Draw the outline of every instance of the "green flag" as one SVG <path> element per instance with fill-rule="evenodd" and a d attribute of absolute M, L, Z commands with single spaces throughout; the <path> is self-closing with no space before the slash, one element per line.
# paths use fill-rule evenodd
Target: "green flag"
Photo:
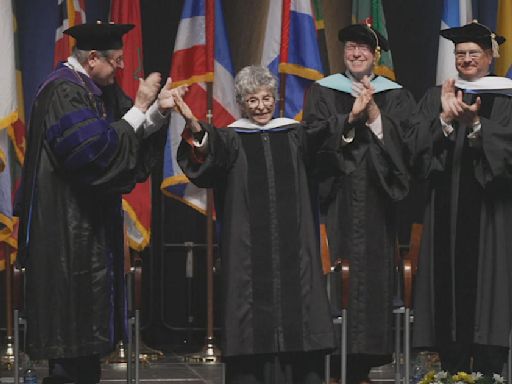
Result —
<path fill-rule="evenodd" d="M 381 0 L 352 0 L 352 22 L 357 23 L 368 22 L 374 29 L 378 31 L 387 39 L 388 37 L 385 20 L 382 3 Z M 375 74 L 383 75 L 391 79 L 395 80 L 391 51 L 386 52 L 382 51 L 380 60 L 375 69 Z"/>
<path fill-rule="evenodd" d="M 325 33 L 325 24 L 323 14 L 323 0 L 313 0 L 312 3 L 315 20 L 317 32 L 317 39 L 322 62 L 325 75 L 330 73 L 328 56 L 328 52 Z"/>

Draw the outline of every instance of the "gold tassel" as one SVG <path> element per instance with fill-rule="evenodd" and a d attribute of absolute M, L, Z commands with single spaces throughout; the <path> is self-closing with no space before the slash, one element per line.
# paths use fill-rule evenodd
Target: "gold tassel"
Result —
<path fill-rule="evenodd" d="M 500 57 L 499 50 L 499 46 L 496 40 L 496 36 L 493 32 L 491 35 L 491 39 L 492 47 L 493 58 L 498 58 Z"/>
<path fill-rule="evenodd" d="M 375 50 L 375 65 L 379 65 L 381 56 L 381 50 L 380 46 L 377 46 Z"/>
<path fill-rule="evenodd" d="M 381 55 L 381 50 L 378 37 L 374 30 L 372 29 L 371 24 L 367 18 L 366 23 L 366 25 L 369 31 L 373 36 L 375 40 L 376 44 L 376 47 L 374 52 L 375 60 L 375 65 L 378 65 L 380 61 Z"/>

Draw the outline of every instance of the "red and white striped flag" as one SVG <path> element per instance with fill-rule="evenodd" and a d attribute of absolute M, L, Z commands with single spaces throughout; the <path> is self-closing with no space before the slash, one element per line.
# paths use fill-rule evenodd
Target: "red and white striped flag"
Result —
<path fill-rule="evenodd" d="M 234 76 L 224 24 L 221 0 L 186 0 L 184 5 L 176 39 L 172 60 L 171 76 L 173 81 L 173 86 L 186 84 L 190 87 L 184 99 L 198 119 L 207 121 L 207 82 L 213 82 L 213 124 L 218 127 L 225 127 L 237 118 L 239 113 L 234 94 Z M 164 194 L 179 200 L 205 214 L 206 208 L 206 190 L 197 187 L 190 183 L 179 167 L 176 160 L 176 150 L 181 140 L 181 136 L 185 123 L 179 114 L 173 113 L 171 117 L 164 159 L 164 177 L 161 187 Z"/>

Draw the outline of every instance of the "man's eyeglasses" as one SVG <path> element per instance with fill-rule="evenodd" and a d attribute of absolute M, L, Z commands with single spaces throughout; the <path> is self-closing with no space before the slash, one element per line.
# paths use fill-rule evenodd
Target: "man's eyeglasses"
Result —
<path fill-rule="evenodd" d="M 365 44 L 360 44 L 350 43 L 346 43 L 344 49 L 348 52 L 353 52 L 357 49 L 358 49 L 360 53 L 367 54 L 371 52 L 372 51 L 369 45 Z"/>
<path fill-rule="evenodd" d="M 271 94 L 260 99 L 256 97 L 250 97 L 244 101 L 246 102 L 246 103 L 249 108 L 253 109 L 257 108 L 260 104 L 260 102 L 266 107 L 271 107 L 274 102 L 275 99 Z"/>
<path fill-rule="evenodd" d="M 115 58 L 113 57 L 102 56 L 103 58 L 113 66 L 116 67 L 121 67 L 124 63 L 124 57 L 121 55 Z"/>
<path fill-rule="evenodd" d="M 461 50 L 457 50 L 454 52 L 457 60 L 462 60 L 466 58 L 468 54 L 471 59 L 476 59 L 480 58 L 483 54 L 484 52 L 481 50 L 471 50 L 465 51 Z"/>

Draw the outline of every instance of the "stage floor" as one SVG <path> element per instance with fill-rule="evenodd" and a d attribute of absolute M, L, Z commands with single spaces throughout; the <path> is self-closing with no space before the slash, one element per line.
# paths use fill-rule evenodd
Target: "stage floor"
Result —
<path fill-rule="evenodd" d="M 145 362 L 140 365 L 140 382 L 144 384 L 162 384 L 166 383 L 175 384 L 223 384 L 224 380 L 224 371 L 222 363 L 206 363 L 186 362 L 184 357 L 171 353 L 165 355 L 157 360 Z M 116 384 L 126 382 L 126 364 L 120 363 L 106 364 L 105 362 L 102 366 L 102 378 L 101 383 L 108 384 Z M 35 362 L 34 365 L 37 375 L 39 384 L 41 383 L 43 377 L 47 376 L 48 371 L 46 362 Z M 0 383 L 14 383 L 13 372 L 4 367 L 0 372 Z"/>
<path fill-rule="evenodd" d="M 224 384 L 224 368 L 222 363 L 205 363 L 189 362 L 185 355 L 180 355 L 173 353 L 168 353 L 156 360 L 150 360 L 140 365 L 140 383 L 145 384 Z M 126 364 L 121 363 L 109 364 L 104 363 L 102 366 L 102 378 L 101 383 L 106 384 L 117 384 L 126 382 Z M 394 368 L 392 364 L 374 369 L 373 369 L 370 376 L 375 383 L 390 383 L 394 381 Z M 46 362 L 35 362 L 34 366 L 36 370 L 38 378 L 38 383 L 40 384 L 43 377 L 47 376 L 47 367 Z M 0 383 L 14 383 L 13 372 L 4 368 L 0 373 Z"/>
<path fill-rule="evenodd" d="M 140 384 L 224 384 L 224 367 L 223 363 L 198 362 L 197 355 L 191 355 L 183 352 L 177 353 L 181 348 L 174 349 L 170 347 L 163 352 L 144 346 L 141 350 L 141 356 L 145 357 L 140 361 Z M 109 363 L 103 362 L 101 384 L 116 384 L 127 383 L 127 370 L 126 363 Z M 395 367 L 393 363 L 379 367 L 373 368 L 370 374 L 371 380 L 377 384 L 391 384 L 395 382 Z M 414 363 L 421 354 L 423 361 L 429 361 L 429 369 L 439 370 L 440 366 L 437 355 L 429 352 L 421 352 L 417 355 L 412 355 L 410 376 L 414 375 Z M 6 366 L 0 364 L 0 384 L 7 383 L 14 383 L 13 370 Z M 39 384 L 48 373 L 47 363 L 44 361 L 32 363 L 36 371 Z M 110 361 L 115 361 L 115 357 L 110 356 Z M 22 355 L 22 360 L 26 360 L 26 355 Z M 26 366 L 26 362 L 22 361 L 23 366 Z M 507 373 L 506 366 L 503 375 Z M 20 383 L 21 379 L 22 373 L 20 373 Z"/>

